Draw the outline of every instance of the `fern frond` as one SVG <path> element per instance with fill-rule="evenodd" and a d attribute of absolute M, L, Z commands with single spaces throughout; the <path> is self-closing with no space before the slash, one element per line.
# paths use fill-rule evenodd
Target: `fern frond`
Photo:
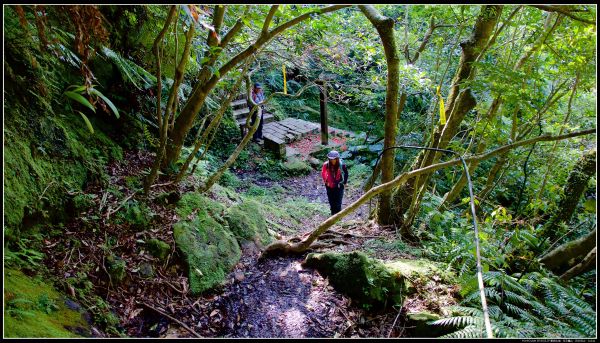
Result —
<path fill-rule="evenodd" d="M 479 326 L 475 326 L 471 325 L 459 330 L 452 333 L 441 336 L 440 338 L 481 338 L 485 337 L 483 327 Z"/>
<path fill-rule="evenodd" d="M 463 327 L 469 325 L 482 325 L 484 319 L 480 317 L 466 316 L 454 316 L 456 317 L 443 318 L 430 323 L 432 325 L 437 325 L 451 327 Z"/>

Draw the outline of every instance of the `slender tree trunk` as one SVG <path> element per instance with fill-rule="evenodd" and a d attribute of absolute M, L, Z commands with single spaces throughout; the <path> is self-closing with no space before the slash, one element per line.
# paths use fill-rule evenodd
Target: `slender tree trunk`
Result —
<path fill-rule="evenodd" d="M 394 166 L 395 152 L 393 149 L 385 150 L 395 145 L 395 140 L 397 131 L 398 111 L 399 75 L 399 69 L 400 59 L 394 34 L 394 20 L 381 15 L 373 6 L 367 5 L 362 5 L 358 7 L 375 27 L 381 39 L 384 49 L 387 65 L 386 113 L 384 126 L 384 151 L 381 163 L 382 179 L 382 183 L 386 183 L 390 181 L 394 178 Z M 391 197 L 390 192 L 384 192 L 380 195 L 378 210 L 378 223 L 385 225 L 390 224 Z"/>
<path fill-rule="evenodd" d="M 466 114 L 477 104 L 469 88 L 464 88 L 463 83 L 475 77 L 475 67 L 473 63 L 486 46 L 502 10 L 502 6 L 492 5 L 494 6 L 483 6 L 477 18 L 471 35 L 469 39 L 461 43 L 462 52 L 458 68 L 456 73 L 447 99 L 448 119 L 445 126 L 437 128 L 431 140 L 430 147 L 445 148 L 456 132 Z M 419 182 L 411 180 L 403 185 L 396 193 L 394 197 L 394 222 L 401 226 L 404 234 L 409 234 L 408 228 L 410 224 L 405 222 L 404 215 L 413 202 L 413 197 L 417 196 L 417 191 L 429 180 L 429 175 L 424 175 L 419 178 Z M 421 168 L 431 165 L 437 161 L 442 156 L 434 152 L 426 151 L 419 154 L 413 167 Z"/>
<path fill-rule="evenodd" d="M 288 29 L 298 24 L 315 16 L 327 13 L 347 7 L 349 5 L 334 5 L 313 10 L 285 22 L 269 31 L 268 29 L 274 14 L 270 12 L 265 19 L 261 33 L 255 42 L 226 62 L 218 69 L 218 73 L 212 73 L 211 69 L 213 69 L 219 55 L 219 53 L 211 55 L 211 59 L 202 69 L 199 76 L 199 82 L 194 88 L 190 97 L 182 109 L 173 126 L 172 133 L 166 148 L 166 157 L 163 165 L 167 165 L 176 161 L 180 154 L 184 141 L 207 97 L 221 79 L 229 72 L 249 57 L 257 53 L 258 50 L 265 45 L 275 37 Z M 221 41 L 211 38 L 212 31 L 208 39 L 209 46 L 222 47 L 240 30 L 242 25 L 236 24 Z M 213 23 L 218 22 L 216 14 L 213 18 Z M 214 37 L 218 36 L 218 32 L 216 32 Z M 218 25 L 213 25 L 216 30 Z"/>
<path fill-rule="evenodd" d="M 434 172 L 443 168 L 460 165 L 463 162 L 459 159 L 448 161 L 413 170 L 399 175 L 391 181 L 372 188 L 353 203 L 349 205 L 341 211 L 330 217 L 322 223 L 304 238 L 295 237 L 287 241 L 283 240 L 276 241 L 270 245 L 264 250 L 264 254 L 268 254 L 276 252 L 295 253 L 303 252 L 310 248 L 320 235 L 344 217 L 348 215 L 375 196 L 400 186 L 408 180 L 420 175 Z M 595 128 L 558 136 L 554 136 L 544 135 L 531 139 L 521 141 L 500 147 L 486 153 L 465 158 L 465 162 L 482 161 L 493 157 L 519 147 L 528 145 L 543 141 L 555 141 L 595 133 Z"/>
<path fill-rule="evenodd" d="M 175 14 L 176 6 L 172 5 L 170 9 L 169 13 L 162 30 L 159 33 L 155 39 L 153 45 L 153 50 L 156 59 L 157 77 L 157 94 L 156 113 L 159 131 L 160 142 L 156 157 L 150 172 L 144 183 L 144 194 L 148 194 L 150 187 L 154 181 L 156 179 L 161 162 L 163 158 L 166 144 L 166 129 L 168 126 L 168 115 L 169 107 L 165 109 L 165 114 L 164 119 L 161 110 L 162 81 L 161 70 L 161 60 L 159 51 L 162 44 L 162 40 L 167 31 L 170 24 Z"/>
<path fill-rule="evenodd" d="M 592 249 L 596 247 L 596 228 L 588 234 L 578 239 L 565 243 L 549 252 L 540 258 L 540 263 L 544 264 L 546 268 L 558 274 L 563 273 L 573 267 L 577 261 L 586 256 Z"/>
<path fill-rule="evenodd" d="M 547 224 L 543 227 L 541 235 L 552 241 L 561 235 L 561 224 L 567 224 L 575 211 L 581 197 L 587 188 L 590 178 L 595 175 L 596 167 L 596 148 L 593 148 L 582 156 L 577 162 L 570 173 L 563 190 L 557 209 L 550 218 Z"/>

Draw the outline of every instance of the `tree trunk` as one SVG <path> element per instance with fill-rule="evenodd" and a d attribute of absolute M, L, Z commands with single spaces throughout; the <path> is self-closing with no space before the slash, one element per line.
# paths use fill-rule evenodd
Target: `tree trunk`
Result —
<path fill-rule="evenodd" d="M 222 64 L 217 73 L 213 73 L 209 71 L 213 66 L 216 61 L 218 54 L 213 54 L 207 65 L 201 70 L 198 83 L 194 88 L 191 95 L 178 116 L 175 121 L 170 139 L 166 147 L 166 155 L 163 165 L 168 165 L 173 163 L 178 159 L 186 137 L 189 131 L 193 126 L 194 122 L 208 95 L 225 75 L 249 57 L 253 55 L 275 37 L 291 27 L 301 22 L 309 19 L 315 16 L 327 13 L 347 7 L 349 5 L 334 5 L 313 10 L 298 16 L 268 31 L 269 25 L 274 15 L 274 11 L 270 11 L 266 18 L 260 35 L 255 42 L 226 62 Z M 209 37 L 208 43 L 217 46 L 223 47 L 226 42 L 230 41 L 233 35 L 235 35 L 241 26 L 236 24 L 220 42 Z"/>
<path fill-rule="evenodd" d="M 491 6 L 483 6 L 478 16 L 471 35 L 468 40 L 461 43 L 462 52 L 458 68 L 456 73 L 447 99 L 448 119 L 445 126 L 437 128 L 432 138 L 430 147 L 446 148 L 451 139 L 456 133 L 466 114 L 476 105 L 476 101 L 469 88 L 463 88 L 464 82 L 472 79 L 475 74 L 475 68 L 473 64 L 488 41 L 501 13 L 502 6 L 493 5 Z M 411 180 L 403 185 L 394 196 L 394 221 L 403 228 L 404 233 L 408 233 L 408 227 L 411 223 L 404 223 L 404 214 L 409 209 L 414 197 L 423 184 L 428 181 L 430 175 L 424 175 L 419 178 L 419 182 Z M 416 163 L 412 166 L 422 168 L 436 163 L 441 156 L 438 152 L 424 151 L 417 156 Z"/>
<path fill-rule="evenodd" d="M 442 168 L 459 165 L 463 162 L 459 159 L 436 164 L 410 171 L 399 175 L 391 181 L 380 185 L 371 189 L 354 202 L 341 211 L 330 217 L 321 224 L 304 238 L 295 237 L 286 241 L 280 240 L 273 243 L 264 250 L 263 255 L 279 252 L 290 253 L 300 253 L 306 251 L 318 238 L 323 233 L 337 222 L 354 211 L 373 197 L 402 185 L 408 180 L 412 179 L 417 176 L 427 173 L 431 173 Z M 554 136 L 544 135 L 531 139 L 521 141 L 498 148 L 483 154 L 471 156 L 463 159 L 467 162 L 480 161 L 488 159 L 518 147 L 532 144 L 542 141 L 554 141 L 596 133 L 595 128 L 558 136 Z"/>
<path fill-rule="evenodd" d="M 566 243 L 554 249 L 541 257 L 539 261 L 547 268 L 557 274 L 563 273 L 573 267 L 577 261 L 586 256 L 592 249 L 596 247 L 596 229 L 595 229 L 585 236 L 575 240 Z"/>
<path fill-rule="evenodd" d="M 584 258 L 581 262 L 576 265 L 560 276 L 561 279 L 567 281 L 574 277 L 584 273 L 591 270 L 595 269 L 596 253 L 596 247 L 594 247 Z"/>
<path fill-rule="evenodd" d="M 397 131 L 398 111 L 399 75 L 399 69 L 400 59 L 394 34 L 394 20 L 381 15 L 373 6 L 367 5 L 363 5 L 358 7 L 375 27 L 381 39 L 384 49 L 387 65 L 386 111 L 384 127 L 384 151 L 381 163 L 382 179 L 382 183 L 386 183 L 390 181 L 394 178 L 394 168 L 395 150 L 389 148 L 395 145 L 395 140 Z M 391 201 L 391 194 L 387 191 L 382 193 L 379 200 L 378 213 L 377 217 L 380 224 L 386 225 L 390 223 Z"/>
<path fill-rule="evenodd" d="M 546 19 L 544 25 L 544 30 L 540 36 L 536 40 L 530 49 L 524 52 L 518 59 L 513 68 L 513 71 L 518 71 L 533 54 L 535 52 L 543 45 L 552 32 L 557 26 L 560 21 L 560 17 L 556 15 L 549 15 Z M 442 205 L 449 204 L 455 200 L 466 185 L 466 176 L 463 172 L 461 178 L 449 192 L 445 194 Z M 494 119 L 503 101 L 501 93 L 493 101 L 488 112 L 487 118 L 488 122 Z M 479 146 L 478 144 L 477 153 L 482 153 L 485 149 L 486 145 L 483 140 Z M 479 164 L 471 164 L 468 171 L 472 174 Z M 493 186 L 493 179 L 491 183 Z"/>
<path fill-rule="evenodd" d="M 570 173 L 563 190 L 557 209 L 550 218 L 547 224 L 543 227 L 541 235 L 548 238 L 550 241 L 554 240 L 562 234 L 561 223 L 567 224 L 575 211 L 582 195 L 587 188 L 590 178 L 595 175 L 596 167 L 596 148 L 593 148 L 582 156 L 577 162 Z"/>

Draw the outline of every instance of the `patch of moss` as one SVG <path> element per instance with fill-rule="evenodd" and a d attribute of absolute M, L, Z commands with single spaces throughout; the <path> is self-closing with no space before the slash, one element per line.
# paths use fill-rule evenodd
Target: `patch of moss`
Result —
<path fill-rule="evenodd" d="M 81 337 L 90 335 L 90 328 L 80 312 L 68 308 L 65 304 L 63 298 L 55 288 L 38 278 L 32 278 L 25 275 L 20 270 L 6 269 L 4 273 L 4 296 L 5 300 L 4 311 L 4 337 L 35 338 Z"/>
<path fill-rule="evenodd" d="M 166 243 L 160 240 L 156 239 L 151 239 L 146 242 L 146 245 L 151 255 L 157 258 L 162 261 L 166 260 L 167 257 L 171 249 L 171 247 Z"/>
<path fill-rule="evenodd" d="M 199 193 L 187 193 L 181 197 L 177 204 L 176 212 L 180 218 L 185 219 L 189 216 L 200 211 L 205 211 L 219 222 L 224 224 L 223 214 L 225 211 L 225 207 L 221 204 Z"/>
<path fill-rule="evenodd" d="M 90 135 L 86 128 L 74 114 L 50 116 L 38 118 L 36 113 L 30 113 L 18 106 L 12 106 L 9 111 L 11 117 L 15 117 L 5 129 L 5 173 L 4 184 L 5 188 L 4 217 L 7 231 L 15 232 L 41 222 L 60 222 L 66 220 L 69 199 L 64 190 L 79 191 L 89 182 L 108 182 L 108 177 L 103 169 L 110 159 L 122 159 L 122 149 L 99 130 Z M 37 120 L 23 120 L 34 116 Z"/>
<path fill-rule="evenodd" d="M 441 281 L 448 283 L 455 283 L 457 282 L 455 274 L 446 268 L 443 263 L 431 261 L 426 259 L 398 259 L 391 262 L 384 263 L 390 272 L 396 275 L 401 275 L 413 279 L 417 278 L 426 279 L 430 279 L 435 276 L 439 277 Z"/>
<path fill-rule="evenodd" d="M 272 241 L 272 237 L 268 233 L 265 219 L 259 208 L 260 205 L 256 202 L 252 200 L 247 200 L 235 205 L 228 209 L 226 217 L 229 227 L 236 237 L 240 242 L 249 241 L 260 242 L 261 245 L 267 245 Z"/>
<path fill-rule="evenodd" d="M 348 253 L 339 253 L 309 254 L 304 261 L 304 265 L 315 268 L 322 274 L 327 277 L 335 288 L 351 297 L 365 308 L 370 309 L 384 308 L 402 303 L 404 295 L 404 277 L 400 274 L 394 274 L 382 263 L 359 252 L 352 252 Z"/>
<path fill-rule="evenodd" d="M 197 295 L 223 283 L 226 275 L 229 271 L 240 259 L 241 253 L 238 243 L 233 234 L 209 215 L 207 210 L 201 208 L 193 220 L 182 220 L 174 225 L 173 232 L 176 245 L 183 255 L 187 265 L 190 288 L 192 294 Z"/>
<path fill-rule="evenodd" d="M 151 223 L 155 215 L 149 207 L 144 203 L 136 201 L 129 201 L 125 207 L 125 209 L 118 213 L 116 217 L 120 220 L 125 222 L 131 225 L 131 227 L 137 230 L 143 230 L 147 228 Z"/>
<path fill-rule="evenodd" d="M 304 176 L 309 174 L 312 172 L 312 168 L 308 163 L 292 157 L 282 164 L 283 173 L 289 176 Z"/>
<path fill-rule="evenodd" d="M 126 275 L 126 262 L 118 256 L 112 255 L 108 255 L 105 260 L 106 268 L 110 276 L 110 281 L 115 284 L 117 284 L 121 282 L 125 279 Z"/>

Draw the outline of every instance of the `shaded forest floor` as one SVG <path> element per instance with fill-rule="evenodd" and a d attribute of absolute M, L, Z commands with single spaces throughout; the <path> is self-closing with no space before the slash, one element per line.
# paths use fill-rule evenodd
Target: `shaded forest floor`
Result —
<path fill-rule="evenodd" d="M 441 296 L 433 302 L 429 299 L 407 298 L 402 309 L 392 308 L 380 313 L 370 313 L 353 305 L 350 299 L 334 290 L 315 270 L 302 268 L 303 256 L 276 257 L 258 261 L 259 251 L 254 245 L 242 246 L 242 257 L 223 286 L 199 297 L 193 297 L 188 293 L 186 273 L 178 262 L 171 227 L 178 220 L 173 210 L 154 201 L 149 201 L 152 211 L 157 215 L 152 229 L 140 231 L 108 220 L 108 215 L 122 204 L 122 198 L 132 194 L 131 178 L 142 174 L 142 170 L 149 167 L 152 160 L 150 153 L 126 152 L 124 162 L 109 165 L 110 185 L 108 190 L 98 186 L 90 186 L 84 193 L 93 194 L 96 206 L 67 225 L 63 234 L 45 240 L 46 264 L 53 274 L 76 282 L 61 281 L 63 288 L 72 296 L 85 305 L 101 311 L 105 317 L 111 310 L 118 319 L 118 328 L 131 337 L 194 337 L 191 331 L 183 328 L 182 323 L 202 337 L 389 337 L 405 337 L 404 314 L 410 310 L 430 308 L 435 304 L 452 302 L 453 289 L 435 289 Z M 401 257 L 414 259 L 411 249 L 391 249 L 387 243 L 396 240 L 394 232 L 367 220 L 368 204 L 322 236 L 320 242 L 329 243 L 328 251 L 349 251 L 366 248 L 370 255 L 386 260 Z M 319 171 L 313 171 L 307 176 L 287 178 L 281 181 L 271 181 L 254 172 L 240 173 L 240 179 L 250 179 L 253 184 L 266 188 L 282 185 L 284 199 L 306 201 L 321 205 L 325 208 L 314 215 L 299 218 L 299 223 L 282 223 L 292 230 L 282 233 L 288 236 L 310 232 L 317 224 L 328 217 L 329 210 Z M 172 247 L 172 260 L 156 266 L 153 277 L 144 276 L 138 266 L 154 260 L 148 253 L 138 248 L 138 243 L 149 238 L 161 239 Z M 127 276 L 121 284 L 115 286 L 108 280 L 103 257 L 108 249 L 127 263 Z M 344 198 L 344 206 L 362 195 L 359 187 L 348 188 Z M 180 193 L 193 191 L 194 178 L 177 186 Z M 98 295 L 110 306 L 88 303 L 90 293 Z M 166 185 L 153 188 L 151 198 L 159 193 L 174 190 L 174 186 Z M 430 292 L 439 285 L 429 284 L 422 287 Z M 163 313 L 181 321 L 176 323 Z M 117 200 L 116 191 L 123 195 Z"/>

